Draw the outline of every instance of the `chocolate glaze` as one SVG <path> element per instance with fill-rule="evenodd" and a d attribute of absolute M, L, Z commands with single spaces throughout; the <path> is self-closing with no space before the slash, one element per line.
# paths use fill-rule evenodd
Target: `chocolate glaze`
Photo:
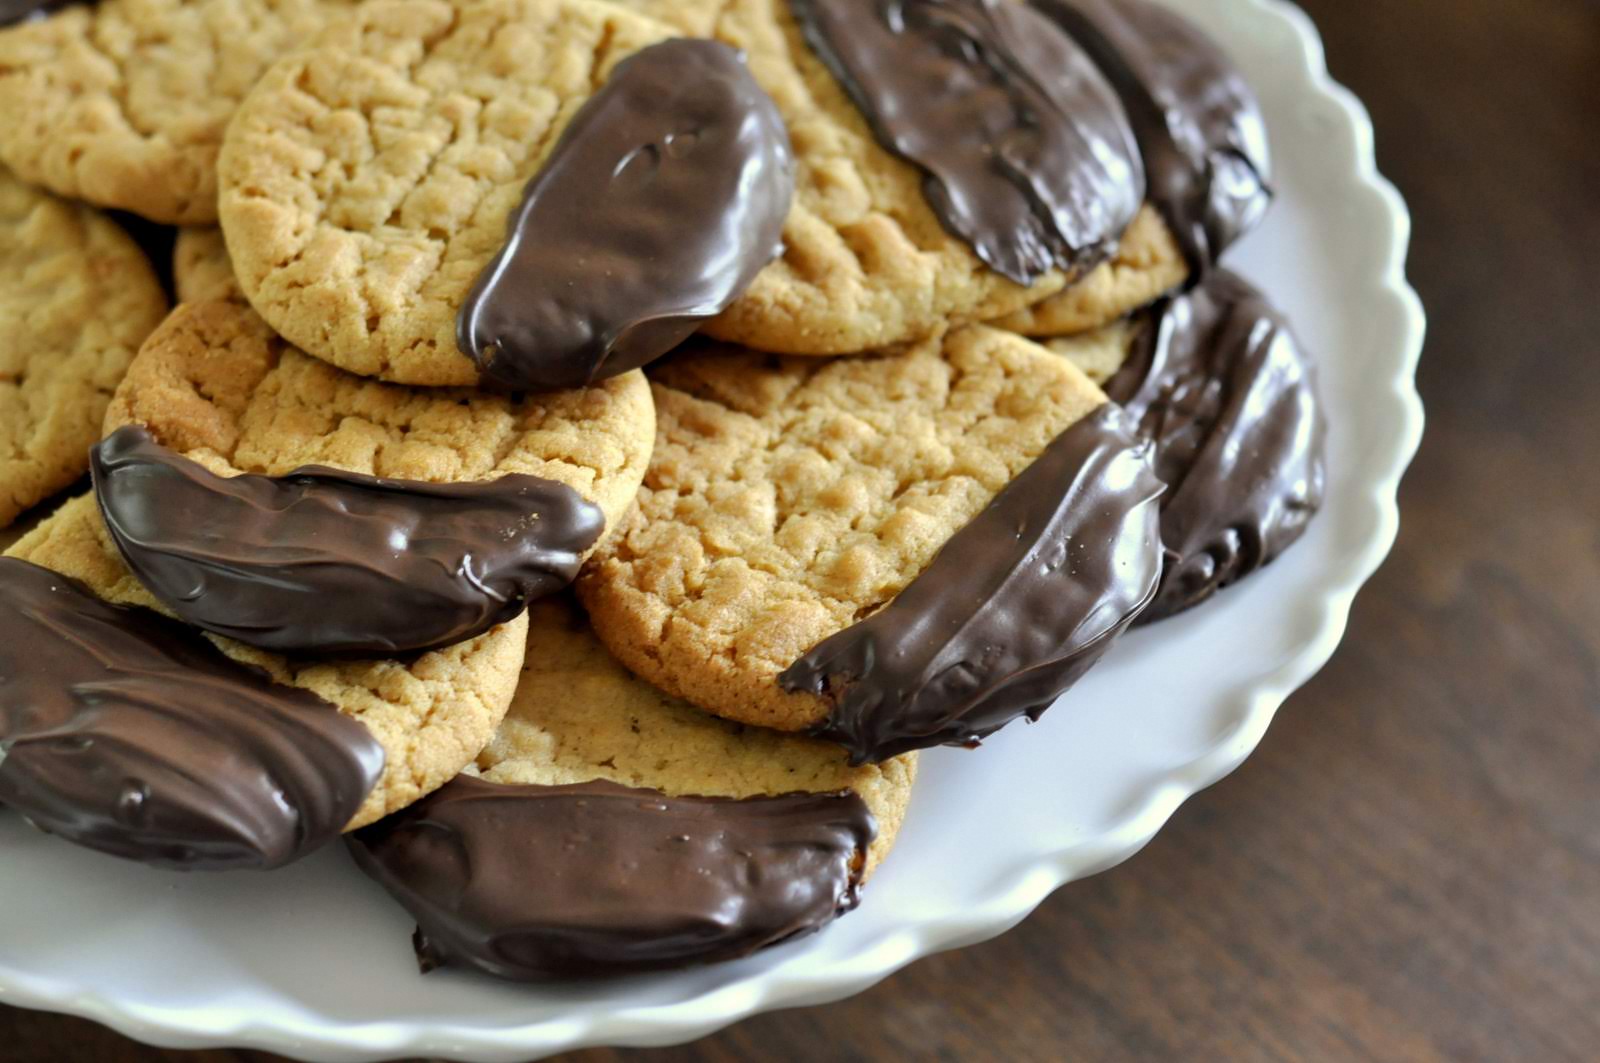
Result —
<path fill-rule="evenodd" d="M 883 609 L 820 643 L 778 677 L 783 688 L 830 698 L 834 711 L 817 733 L 847 746 L 855 762 L 874 762 L 935 743 L 972 745 L 1020 715 L 1035 720 L 1095 662 L 1155 595 L 1161 564 L 1157 501 L 1163 490 L 1153 470 L 1154 446 L 1139 438 L 1133 419 L 1109 402 L 1067 429 L 982 512 L 948 541 L 926 569 Z"/>
<path fill-rule="evenodd" d="M 262 648 L 287 653 L 389 656 L 462 642 L 520 614 L 529 601 L 567 586 L 605 525 L 602 512 L 564 484 L 517 474 L 482 483 L 435 484 L 390 480 L 310 466 L 280 478 L 251 475 L 223 478 L 158 444 L 143 427 L 120 429 L 92 450 L 91 465 L 98 503 L 112 537 L 134 573 L 156 598 L 189 624 Z"/>
<path fill-rule="evenodd" d="M 486 383 L 512 389 L 575 388 L 646 365 L 688 338 L 698 323 L 721 312 L 747 288 L 761 268 L 778 255 L 794 187 L 793 162 L 786 128 L 772 101 L 751 78 L 738 51 L 709 40 L 673 40 L 644 49 L 620 64 L 604 87 L 583 106 L 525 192 L 521 207 L 510 219 L 508 243 L 481 274 L 458 316 L 458 347 L 476 362 Z"/>
<path fill-rule="evenodd" d="M 359 865 L 401 902 L 419 923 L 415 941 L 422 970 L 459 965 L 517 981 L 605 976 L 732 959 L 817 929 L 855 907 L 864 853 L 876 834 L 876 823 L 859 796 L 851 792 L 748 798 L 677 797 L 602 781 L 560 786 L 511 786 L 463 776 L 414 806 L 352 836 L 349 845 Z"/>
<path fill-rule="evenodd" d="M 948 230 L 968 242 L 986 265 L 1018 283 L 1028 284 L 1052 268 L 1082 272 L 1108 256 L 1143 201 L 1144 175 L 1135 140 L 1115 92 L 1082 49 L 1049 20 L 1013 0 L 789 0 L 808 42 L 845 88 L 883 146 L 925 171 L 925 198 Z"/>
<path fill-rule="evenodd" d="M 1128 360 L 1105 388 L 1157 443 L 1156 472 L 1171 487 L 1162 500 L 1161 532 L 1167 555 L 1160 591 L 1138 622 L 1159 620 L 1193 606 L 1273 560 L 1299 538 L 1323 502 L 1325 475 L 1325 420 L 1314 384 L 1314 372 L 1283 314 L 1246 281 L 1228 271 L 1216 271 L 1195 291 L 1166 301 L 1145 314 Z"/>
<path fill-rule="evenodd" d="M 1148 0 L 1029 0 L 1034 6 L 1062 26 L 1090 53 L 1119 92 L 1138 139 L 1148 179 L 1150 199 L 1162 213 L 1184 251 L 1196 281 L 1214 266 L 1225 249 L 1260 221 L 1271 202 L 1266 129 L 1256 98 L 1239 71 L 1209 37 L 1176 11 Z"/>
<path fill-rule="evenodd" d="M 384 752 L 367 728 L 307 691 L 274 683 L 265 673 L 229 659 L 194 630 L 149 610 L 112 606 L 65 576 L 15 558 L 0 558 L 0 803 L 12 806 L 45 831 L 115 856 L 178 869 L 275 868 L 297 859 L 336 836 L 353 817 L 384 769 Z"/>
<path fill-rule="evenodd" d="M 74 0 L 0 0 L 0 28 L 44 17 L 70 4 Z"/>

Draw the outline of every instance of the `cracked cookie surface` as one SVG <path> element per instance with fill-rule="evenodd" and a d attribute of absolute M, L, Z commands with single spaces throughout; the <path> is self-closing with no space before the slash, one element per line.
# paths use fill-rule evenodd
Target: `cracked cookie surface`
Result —
<path fill-rule="evenodd" d="M 479 380 L 473 362 L 456 348 L 456 315 L 478 275 L 505 242 L 507 222 L 562 129 L 618 62 L 639 49 L 673 35 L 672 28 L 597 0 L 482 0 L 472 3 L 431 0 L 375 0 L 266 73 L 230 125 L 220 164 L 222 223 L 242 290 L 266 320 L 297 347 L 352 372 L 407 384 L 465 387 Z"/>
<path fill-rule="evenodd" d="M 287 659 L 202 633 L 233 659 L 264 669 L 275 681 L 309 690 L 368 727 L 386 753 L 383 776 L 346 829 L 355 829 L 409 805 L 455 777 L 491 737 L 510 704 L 525 649 L 527 622 L 525 615 L 469 641 L 409 660 L 320 662 Z M 73 499 L 12 547 L 8 554 L 72 577 L 109 602 L 161 608 L 129 571 L 105 529 L 92 494 Z"/>
<path fill-rule="evenodd" d="M 671 796 L 719 796 L 740 798 L 791 793 L 854 790 L 864 799 L 878 824 L 879 832 L 867 855 L 868 875 L 891 849 L 909 801 L 916 774 L 915 753 L 877 765 L 851 767 L 842 748 L 827 742 L 750 727 L 714 718 L 664 693 L 628 672 L 593 635 L 585 616 L 569 596 L 557 596 L 534 603 L 529 613 L 529 650 L 512 707 L 496 735 L 476 761 L 476 773 L 490 782 L 529 785 L 561 785 L 604 779 L 631 787 L 660 790 Z"/>
<path fill-rule="evenodd" d="M 100 438 L 100 424 L 112 394 L 142 342 L 166 314 L 166 298 L 145 255 L 116 223 L 90 208 L 66 202 L 29 187 L 0 170 L 0 527 L 88 472 L 87 449 Z"/>
<path fill-rule="evenodd" d="M 60 194 L 176 225 L 216 220 L 216 158 L 228 119 L 264 69 L 276 58 L 354 7 L 353 0 L 105 0 L 77 6 L 0 31 L 0 133 L 0 159 L 20 176 Z"/>
<path fill-rule="evenodd" d="M 301 353 L 279 337 L 249 308 L 238 303 L 212 302 L 181 306 L 148 341 L 112 401 L 104 424 L 108 433 L 127 424 L 144 424 L 160 442 L 222 475 L 249 473 L 282 475 L 301 465 L 316 464 L 388 478 L 443 482 L 483 480 L 514 472 L 565 483 L 603 510 L 611 530 L 631 506 L 650 457 L 655 414 L 647 384 L 637 370 L 586 389 L 512 397 L 451 390 L 419 390 L 355 377 Z"/>
<path fill-rule="evenodd" d="M 666 691 L 731 720 L 788 730 L 803 730 L 825 719 L 830 707 L 819 697 L 781 691 L 776 676 L 819 642 L 889 602 L 925 569 L 939 549 L 1066 428 L 1105 402 L 1104 394 L 1066 360 L 1012 333 L 972 325 L 893 354 L 834 361 L 779 357 L 717 347 L 676 356 L 652 372 L 659 436 L 637 509 L 579 579 L 579 590 L 599 637 L 628 668 Z"/>

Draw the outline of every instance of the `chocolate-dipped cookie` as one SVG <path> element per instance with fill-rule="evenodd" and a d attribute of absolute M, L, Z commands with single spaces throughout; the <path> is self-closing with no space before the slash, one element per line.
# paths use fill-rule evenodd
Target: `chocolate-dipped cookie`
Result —
<path fill-rule="evenodd" d="M 837 745 L 723 722 L 677 701 L 630 674 L 600 646 L 575 606 L 560 596 L 537 603 L 530 612 L 530 651 L 512 709 L 472 771 L 419 805 L 350 837 L 357 861 L 418 918 L 417 950 L 424 969 L 453 965 L 524 980 L 610 975 L 725 960 L 817 929 L 855 906 L 858 889 L 894 843 L 915 775 L 914 755 L 867 767 L 850 767 Z"/>
<path fill-rule="evenodd" d="M 320 662 L 268 654 L 229 640 L 215 639 L 155 612 L 159 604 L 128 570 L 106 531 L 92 496 L 73 500 L 13 546 L 7 556 L 60 574 L 106 605 L 84 605 L 69 625 L 51 625 L 48 634 L 78 645 L 53 657 L 85 661 L 83 670 L 46 667 L 47 655 L 8 657 L 9 691 L 24 698 L 6 705 L 5 716 L 23 727 L 0 739 L 24 738 L 40 750 L 5 801 L 27 812 L 30 801 L 41 802 L 43 825 L 56 831 L 75 821 L 104 849 L 168 866 L 273 866 L 305 852 L 326 833 L 335 808 L 349 811 L 332 829 L 354 829 L 410 804 L 455 776 L 481 750 L 508 708 L 525 648 L 526 620 L 521 616 L 477 638 L 407 660 Z M 144 811 L 118 808 L 122 793 L 104 774 L 122 768 L 105 743 L 74 759 L 75 733 L 92 740 L 144 742 L 152 755 L 137 759 L 157 774 L 134 778 L 167 804 Z M 361 728 L 376 748 L 305 765 L 275 735 L 323 742 L 331 728 L 307 715 L 322 702 Z M 354 764 L 376 775 L 355 793 L 354 810 L 346 809 L 352 783 L 338 783 L 338 799 L 322 796 L 316 817 L 289 817 L 313 806 L 305 800 L 323 763 Z M 255 688 L 253 703 L 226 685 L 208 696 L 222 697 L 209 724 L 204 692 L 182 686 L 230 671 Z M 155 645 L 141 656 L 98 652 L 84 641 L 95 631 L 112 632 L 120 625 L 130 629 L 121 638 Z M 52 702 L 84 709 L 49 713 L 65 719 L 65 729 L 32 727 L 38 707 Z M 294 729 L 248 720 L 264 706 L 297 723 Z M 111 693 L 98 701 L 88 665 L 99 660 Z M 123 621 L 104 615 L 112 607 L 134 607 Z M 198 727 L 211 730 L 184 743 L 177 736 Z M 216 778 L 200 778 L 219 764 L 232 758 Z M 239 819 L 223 816 L 229 806 L 243 810 Z"/>
<path fill-rule="evenodd" d="M 265 73 L 231 125 L 220 164 L 222 222 L 242 290 L 268 323 L 303 350 L 352 372 L 408 384 L 551 390 L 610 378 L 657 358 L 729 303 L 777 252 L 793 181 L 787 135 L 774 109 L 733 49 L 711 41 L 671 40 L 671 27 L 595 0 L 384 0 L 368 5 Z M 369 114 L 382 114 L 384 148 L 371 147 Z M 306 164 L 317 158 L 341 160 L 333 167 Z"/>
<path fill-rule="evenodd" d="M 275 681 L 264 671 L 231 659 L 193 629 L 149 610 L 109 604 L 75 579 L 16 558 L 0 558 L 0 800 L 48 832 L 111 855 L 183 870 L 270 869 L 291 862 L 332 839 L 354 818 L 383 773 L 386 752 L 366 727 L 307 689 Z"/>
<path fill-rule="evenodd" d="M 1134 423 L 1068 362 L 1013 334 L 970 326 L 900 352 L 824 363 L 718 349 L 679 355 L 655 371 L 660 438 L 635 514 L 578 581 L 599 636 L 629 667 L 664 689 L 730 719 L 782 729 L 827 733 L 865 761 L 936 743 L 971 744 L 1012 718 L 1039 714 L 1097 658 L 1153 596 L 1161 565 L 1153 448 L 1138 438 Z"/>
<path fill-rule="evenodd" d="M 1117 90 L 1135 130 L 1147 175 L 1149 207 L 1125 237 L 1116 259 L 1065 292 L 995 323 L 1034 336 L 1058 336 L 1096 328 L 1186 284 L 1200 283 L 1218 263 L 1226 249 L 1260 222 L 1271 202 L 1269 150 L 1264 119 L 1253 91 L 1220 47 L 1180 12 L 1150 0 L 1030 0 L 1032 6 L 1066 30 L 1089 52 Z"/>

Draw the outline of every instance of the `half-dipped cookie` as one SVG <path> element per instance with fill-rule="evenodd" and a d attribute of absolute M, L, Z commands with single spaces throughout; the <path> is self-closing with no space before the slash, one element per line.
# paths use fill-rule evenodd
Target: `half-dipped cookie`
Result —
<path fill-rule="evenodd" d="M 423 968 L 463 967 L 518 980 L 614 975 L 732 959 L 818 929 L 856 906 L 859 888 L 894 843 L 915 776 L 914 754 L 873 766 L 851 767 L 837 745 L 720 721 L 676 700 L 628 673 L 592 636 L 580 611 L 562 596 L 537 603 L 530 612 L 530 651 L 510 713 L 472 771 L 414 807 L 350 836 L 356 861 L 418 919 L 416 946 Z"/>
<path fill-rule="evenodd" d="M 290 348 L 242 303 L 185 304 L 150 340 L 117 397 L 93 460 L 96 494 L 107 530 L 135 575 L 165 608 L 196 627 L 270 651 L 313 656 L 387 656 L 437 649 L 477 636 L 519 614 L 529 601 L 569 584 L 583 558 L 630 505 L 649 454 L 654 415 L 646 384 L 636 372 L 586 390 L 511 397 L 439 390 L 419 391 L 351 376 Z"/>
<path fill-rule="evenodd" d="M 636 512 L 579 579 L 599 637 L 625 664 L 661 687 L 730 720 L 833 737 L 864 761 L 938 743 L 972 744 L 1014 718 L 1039 715 L 1095 661 L 1154 595 L 1161 565 L 1154 447 L 1139 437 L 1136 423 L 1064 359 L 1013 334 L 975 325 L 895 353 L 823 362 L 714 348 L 677 356 L 654 373 L 660 435 Z"/>
<path fill-rule="evenodd" d="M 659 357 L 732 302 L 778 251 L 795 179 L 788 137 L 777 111 L 732 47 L 708 40 L 672 39 L 671 27 L 596 0 L 383 0 L 369 4 L 266 72 L 232 122 L 221 159 L 221 218 L 242 290 L 267 321 L 300 349 L 350 371 L 406 384 L 549 390 L 610 379 Z"/>
<path fill-rule="evenodd" d="M 1272 201 L 1267 133 L 1258 100 L 1235 65 L 1200 28 L 1172 7 L 1146 0 L 1030 0 L 1032 6 L 1073 36 L 1086 49 L 1117 90 L 1136 133 L 1148 183 L 1148 205 L 1110 262 L 1065 292 L 996 322 L 1031 336 L 1059 336 L 1096 328 L 1185 285 L 1199 283 L 1217 264 L 1228 247 L 1260 223 Z"/>
<path fill-rule="evenodd" d="M 71 501 L 13 547 L 0 574 L 6 604 L 0 613 L 7 646 L 0 664 L 0 799 L 44 829 L 103 851 L 164 866 L 198 869 L 271 868 L 299 858 L 342 830 L 370 823 L 445 784 L 482 749 L 509 706 L 525 646 L 526 620 L 522 616 L 471 641 L 410 659 L 331 662 L 290 659 L 214 638 L 157 612 L 157 603 L 125 567 L 89 495 Z"/>

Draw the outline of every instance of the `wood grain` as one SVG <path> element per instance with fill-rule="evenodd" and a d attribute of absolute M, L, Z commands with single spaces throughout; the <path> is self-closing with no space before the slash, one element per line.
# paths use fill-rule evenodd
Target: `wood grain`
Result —
<path fill-rule="evenodd" d="M 764 1016 L 690 1047 L 641 1053 L 588 1052 L 568 1063 L 841 1059 L 1591 1060 L 1600 1056 L 1600 427 L 1600 8 L 1586 0 L 1307 0 L 1326 37 L 1333 72 L 1367 101 L 1377 123 L 1380 164 L 1409 197 L 1417 227 L 1411 270 L 1433 324 L 1421 375 L 1430 431 L 1403 491 L 1404 526 L 1393 558 L 1357 602 L 1346 643 L 1327 670 L 1287 705 L 1259 752 L 1235 775 L 1187 804 L 1145 852 L 1115 871 L 1062 890 L 1019 929 L 992 943 L 923 961 L 860 997 L 831 1007 Z M 266 1061 L 258 1052 L 177 1053 L 145 1048 L 78 1020 L 0 1009 L 0 1059 L 16 1063 L 79 1059 L 116 1063 Z"/>

